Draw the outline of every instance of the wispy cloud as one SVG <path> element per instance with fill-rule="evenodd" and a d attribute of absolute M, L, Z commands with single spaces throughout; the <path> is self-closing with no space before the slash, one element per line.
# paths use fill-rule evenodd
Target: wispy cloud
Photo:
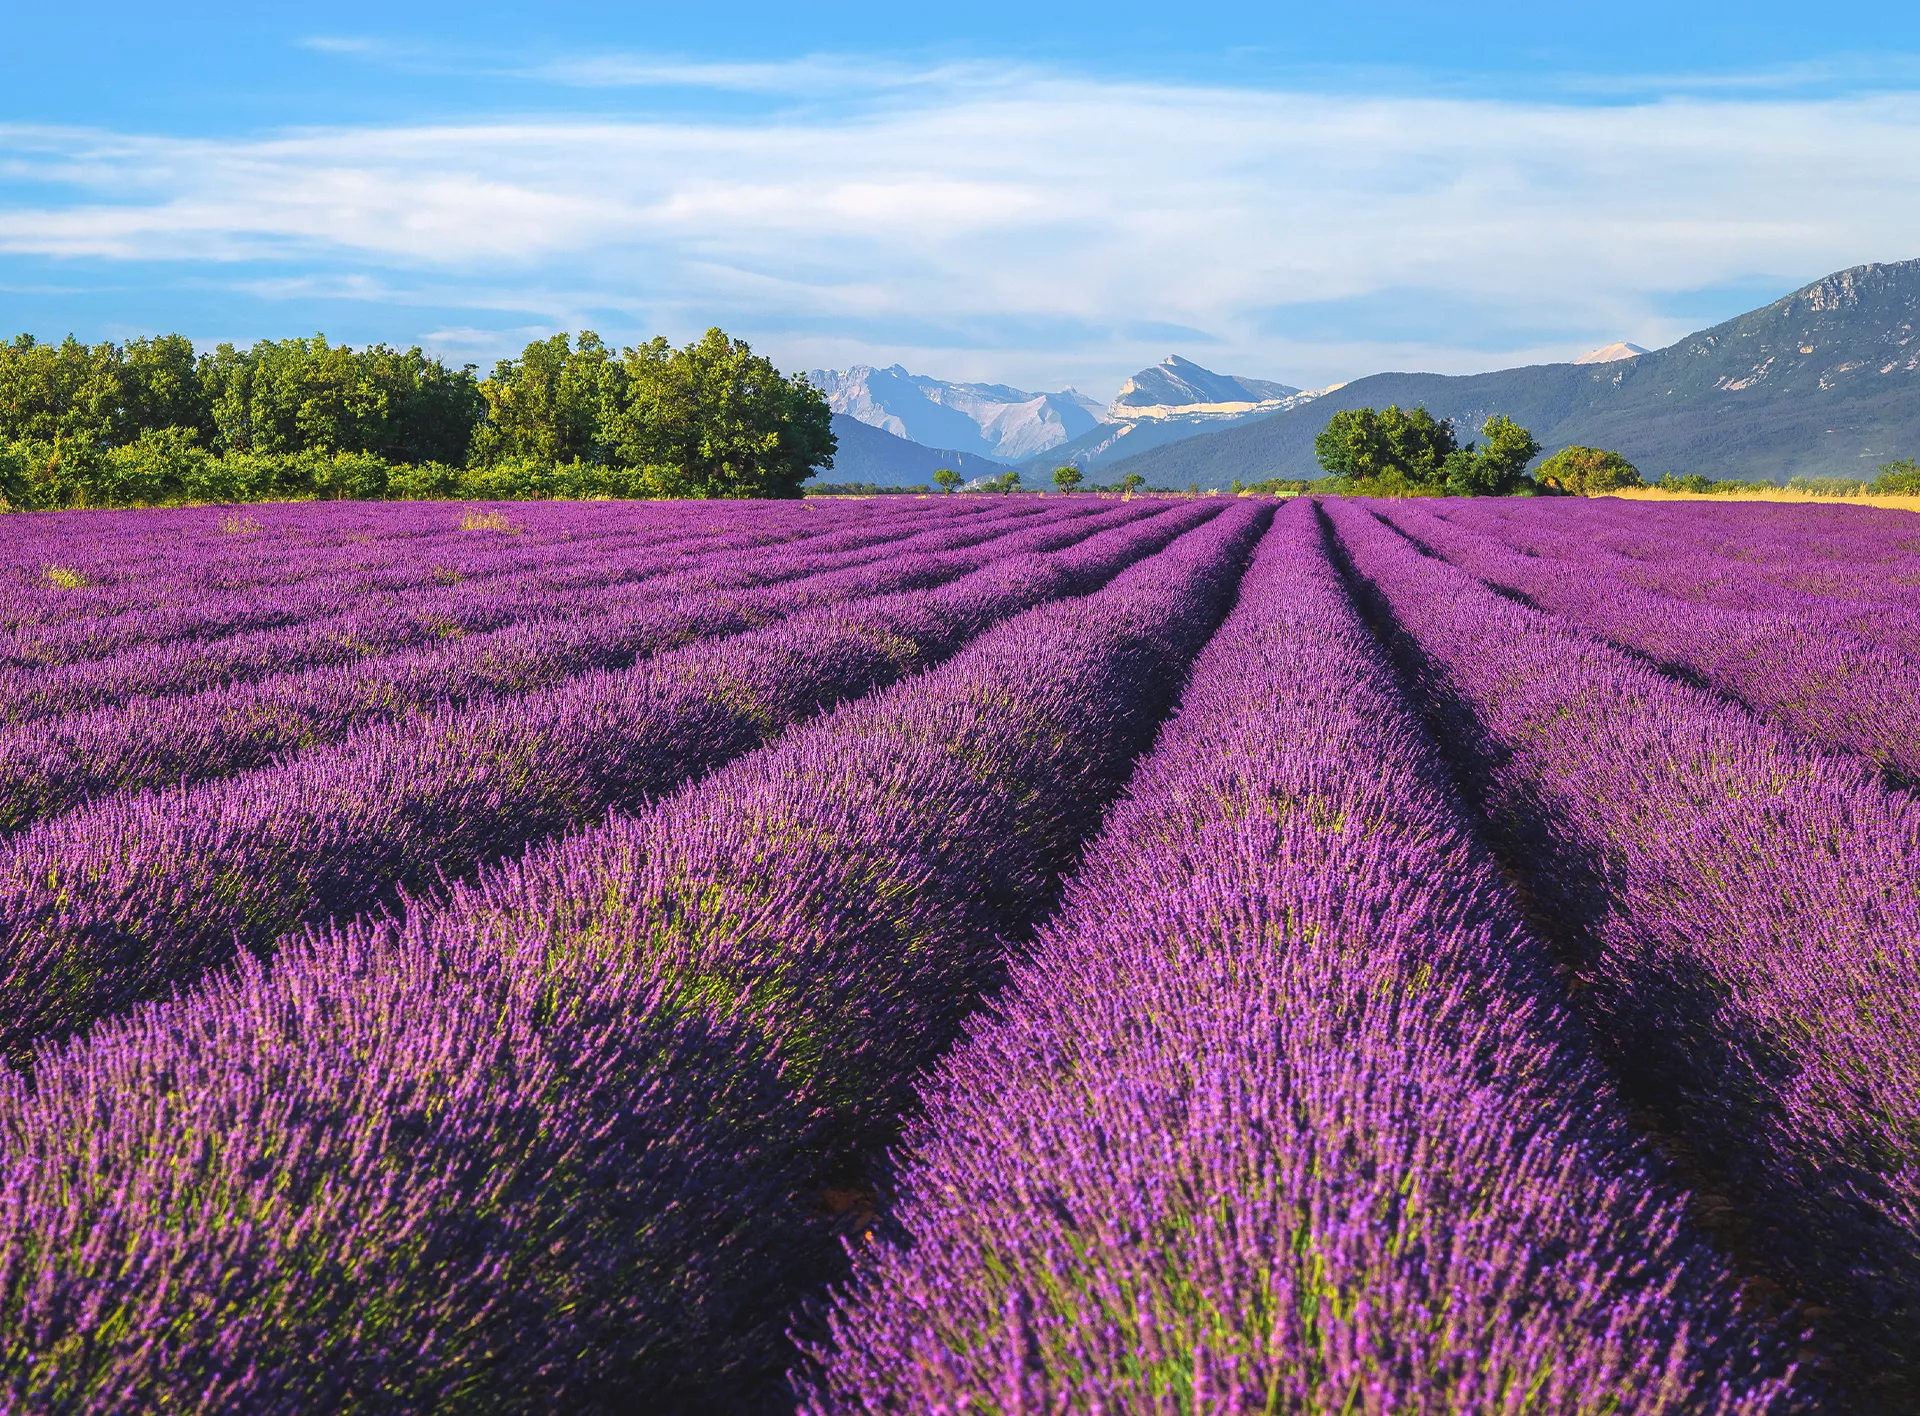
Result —
<path fill-rule="evenodd" d="M 1920 98 L 1676 98 L 1598 106 L 1443 97 L 1405 98 L 1115 82 L 1056 74 L 929 67 L 909 75 L 839 73 L 828 60 L 784 65 L 704 65 L 605 60 L 577 71 L 578 83 L 699 83 L 795 94 L 843 83 L 861 107 L 718 119 L 541 117 L 486 123 L 295 132 L 235 142 L 0 127 L 0 251 L 71 261 L 167 260 L 233 267 L 234 281 L 331 280 L 341 292 L 428 283 L 455 305 L 567 316 L 584 309 L 631 311 L 636 322 L 680 334 L 712 322 L 768 334 L 792 362 L 903 358 L 943 373 L 1099 384 L 1166 352 L 1140 334 L 1175 327 L 1204 333 L 1213 363 L 1300 381 L 1348 376 L 1384 365 L 1459 368 L 1566 354 L 1615 336 L 1655 344 L 1685 331 L 1661 312 L 1672 293 L 1766 277 L 1788 283 L 1862 260 L 1920 256 Z M 1382 299 L 1409 301 L 1408 326 L 1396 339 Z M 1342 338 L 1341 302 L 1366 312 Z"/>

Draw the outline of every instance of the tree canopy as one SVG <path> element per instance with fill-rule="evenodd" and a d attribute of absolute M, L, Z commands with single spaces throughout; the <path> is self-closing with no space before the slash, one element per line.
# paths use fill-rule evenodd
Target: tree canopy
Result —
<path fill-rule="evenodd" d="M 1327 488 L 1367 495 L 1509 495 L 1531 486 L 1525 467 L 1541 449 L 1529 431 L 1501 414 L 1489 418 L 1481 430 L 1481 443 L 1459 444 L 1451 419 L 1436 419 L 1421 406 L 1408 411 L 1391 404 L 1385 410 L 1368 407 L 1336 411 L 1315 441 L 1315 456 L 1333 484 Z"/>
<path fill-rule="evenodd" d="M 1545 459 L 1533 474 L 1541 484 L 1575 495 L 1599 495 L 1622 488 L 1643 485 L 1641 475 L 1631 462 L 1617 452 L 1582 446 L 1570 446 Z"/>
<path fill-rule="evenodd" d="M 1442 483 L 1446 459 L 1458 450 L 1451 420 L 1436 420 L 1421 406 L 1405 412 L 1394 404 L 1382 410 L 1367 407 L 1337 411 L 1314 441 L 1315 456 L 1326 473 L 1359 484 L 1422 486 Z"/>
<path fill-rule="evenodd" d="M 72 338 L 50 345 L 24 335 L 0 348 L 0 494 L 13 506 L 132 505 L 163 501 L 329 495 L 593 495 L 679 497 L 793 497 L 813 470 L 831 468 L 836 445 L 826 400 L 803 377 L 788 378 L 744 343 L 714 328 L 681 349 L 660 338 L 616 353 L 591 331 L 535 341 L 480 382 L 471 366 L 453 368 L 418 349 L 333 345 L 322 335 L 199 352 L 179 334 L 88 346 Z"/>

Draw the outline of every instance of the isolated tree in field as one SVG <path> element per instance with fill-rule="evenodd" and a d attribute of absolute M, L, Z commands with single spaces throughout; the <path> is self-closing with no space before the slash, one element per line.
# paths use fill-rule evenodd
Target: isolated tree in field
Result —
<path fill-rule="evenodd" d="M 1561 450 L 1543 461 L 1534 473 L 1535 479 L 1542 484 L 1573 495 L 1601 495 L 1621 488 L 1642 486 L 1643 482 L 1638 469 L 1618 452 L 1576 445 Z"/>
<path fill-rule="evenodd" d="M 943 494 L 951 495 L 963 484 L 963 480 L 953 469 L 941 468 L 934 473 L 932 480 L 941 490 Z"/>
<path fill-rule="evenodd" d="M 1541 451 L 1540 444 L 1529 431 L 1505 415 L 1494 415 L 1481 427 L 1478 459 L 1485 472 L 1484 480 L 1492 483 L 1496 494 L 1509 494 L 1525 480 L 1527 466 Z"/>
<path fill-rule="evenodd" d="M 1121 479 L 1119 486 L 1123 494 L 1130 496 L 1134 491 L 1143 485 L 1145 480 L 1143 476 L 1137 473 L 1130 472 Z"/>
<path fill-rule="evenodd" d="M 1016 492 L 1021 484 L 1021 477 L 1017 469 L 1010 469 L 993 480 L 992 487 L 1003 494 L 1010 494 Z"/>
<path fill-rule="evenodd" d="M 1058 490 L 1063 494 L 1069 494 L 1082 483 L 1083 473 L 1078 467 L 1068 464 L 1056 467 L 1052 474 L 1052 479 Z"/>

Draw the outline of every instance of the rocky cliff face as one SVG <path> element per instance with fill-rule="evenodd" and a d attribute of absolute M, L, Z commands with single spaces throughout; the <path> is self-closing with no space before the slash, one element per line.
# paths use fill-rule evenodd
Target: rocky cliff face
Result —
<path fill-rule="evenodd" d="M 1695 390 L 1707 387 L 1734 393 L 1752 389 L 1850 394 L 1865 393 L 1890 380 L 1897 386 L 1920 372 L 1920 345 L 1915 342 L 1916 325 L 1920 323 L 1920 260 L 1889 264 L 1871 264 L 1835 273 L 1763 308 L 1692 336 L 1662 353 L 1679 385 Z"/>

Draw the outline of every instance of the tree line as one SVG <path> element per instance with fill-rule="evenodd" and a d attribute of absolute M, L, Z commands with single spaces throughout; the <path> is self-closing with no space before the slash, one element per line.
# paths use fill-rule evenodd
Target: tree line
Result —
<path fill-rule="evenodd" d="M 660 338 L 617 352 L 590 331 L 533 342 L 482 380 L 472 365 L 454 368 L 418 349 L 330 344 L 323 335 L 199 351 L 180 334 L 88 345 L 70 337 L 56 344 L 23 335 L 0 347 L 0 502 L 17 509 L 322 497 L 792 497 L 816 467 L 830 467 L 836 447 L 825 398 L 802 377 L 787 377 L 743 342 L 714 329 L 682 348 Z"/>

